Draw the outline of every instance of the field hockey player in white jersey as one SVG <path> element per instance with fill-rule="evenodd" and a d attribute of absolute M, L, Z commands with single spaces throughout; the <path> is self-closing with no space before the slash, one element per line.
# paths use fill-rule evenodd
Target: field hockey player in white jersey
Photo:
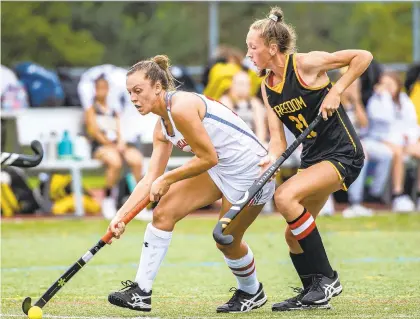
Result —
<path fill-rule="evenodd" d="M 134 282 L 129 280 L 122 282 L 124 287 L 119 291 L 111 293 L 108 298 L 109 302 L 117 306 L 140 311 L 151 311 L 152 285 L 170 244 L 175 224 L 193 211 L 222 199 L 220 218 L 227 212 L 234 202 L 238 201 L 261 173 L 259 163 L 267 152 L 250 128 L 238 116 L 225 106 L 202 95 L 189 92 L 176 91 L 173 78 L 169 70 L 169 60 L 167 56 L 159 55 L 151 59 L 139 62 L 131 67 L 127 74 L 127 89 L 136 108 L 142 116 L 152 112 L 160 117 L 155 126 L 153 141 L 153 152 L 147 173 L 111 222 L 109 227 L 115 238 L 119 238 L 126 227 L 121 221 L 121 216 L 127 211 L 133 208 L 137 202 L 149 195 L 152 201 L 159 202 L 153 213 L 153 221 L 147 225 L 138 270 Z M 244 233 L 258 215 L 266 202 L 272 198 L 274 191 L 274 182 L 269 182 L 254 198 L 241 214 L 226 228 L 225 233 L 234 235 L 235 241 L 229 246 L 218 245 L 228 266 L 236 278 L 238 286 L 230 300 L 217 308 L 217 312 L 245 312 L 263 306 L 267 299 L 262 285 L 258 280 L 252 249 L 242 240 Z M 191 160 L 176 169 L 165 172 L 166 167 L 174 145 L 183 150 L 194 154 Z"/>

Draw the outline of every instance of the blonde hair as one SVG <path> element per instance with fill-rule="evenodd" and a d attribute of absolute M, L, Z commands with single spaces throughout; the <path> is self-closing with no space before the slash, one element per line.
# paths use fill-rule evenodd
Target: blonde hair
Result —
<path fill-rule="evenodd" d="M 167 55 L 157 55 L 152 58 L 145 60 L 139 62 L 133 65 L 127 72 L 127 76 L 139 71 L 145 71 L 145 78 L 150 80 L 153 86 L 158 80 L 162 85 L 163 89 L 170 91 L 175 90 L 175 79 L 169 70 L 170 66 L 170 61 Z"/>
<path fill-rule="evenodd" d="M 264 40 L 267 46 L 273 43 L 275 43 L 281 53 L 288 54 L 295 52 L 296 38 L 296 34 L 292 26 L 284 22 L 284 17 L 283 12 L 280 7 L 272 7 L 267 17 L 256 21 L 250 26 L 250 29 L 257 30 L 261 32 L 261 36 Z"/>

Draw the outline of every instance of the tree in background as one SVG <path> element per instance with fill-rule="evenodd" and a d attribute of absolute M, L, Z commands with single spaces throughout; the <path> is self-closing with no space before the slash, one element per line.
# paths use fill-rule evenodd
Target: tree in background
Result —
<path fill-rule="evenodd" d="M 392 62 L 404 62 L 411 63 L 413 59 L 412 52 L 413 52 L 412 29 L 412 13 L 413 3 L 359 3 L 354 9 L 350 22 L 358 34 L 358 45 L 374 53 L 374 58 L 383 63 Z"/>
<path fill-rule="evenodd" d="M 71 2 L 1 2 L 1 46 L 2 64 L 11 66 L 19 61 L 34 61 L 47 67 L 64 66 L 85 66 L 94 65 L 101 62 L 104 51 L 104 46 L 96 40 L 88 30 L 74 31 L 71 27 Z"/>
<path fill-rule="evenodd" d="M 128 66 L 142 59 L 164 53 L 170 56 L 174 64 L 193 65 L 204 65 L 208 59 L 208 2 L 78 2 L 3 2 L 1 15 L 2 39 L 1 38 L 3 64 L 10 65 L 25 60 L 29 60 L 47 66 L 90 66 L 107 63 L 123 66 Z M 404 62 L 408 63 L 412 61 L 412 3 L 300 3 L 281 3 L 287 22 L 295 26 L 298 36 L 298 51 L 324 50 L 333 51 L 348 48 L 357 48 L 370 50 L 379 62 Z M 221 2 L 219 6 L 220 20 L 220 42 L 226 44 L 235 46 L 246 52 L 245 38 L 250 24 L 256 19 L 265 16 L 271 7 L 280 3 L 253 2 Z"/>
<path fill-rule="evenodd" d="M 358 48 L 372 51 L 376 59 L 382 62 L 412 62 L 412 3 L 323 3 L 319 2 L 305 3 L 277 3 L 221 2 L 220 7 L 220 42 L 234 45 L 246 51 L 245 36 L 250 24 L 258 18 L 264 17 L 269 11 L 270 7 L 280 5 L 285 15 L 286 22 L 294 26 L 298 36 L 297 41 L 298 51 L 305 52 L 316 50 L 333 51 L 351 48 Z"/>
<path fill-rule="evenodd" d="M 80 3 L 76 2 L 72 4 L 74 28 L 82 30 L 90 30 L 96 39 L 105 45 L 106 49 L 103 62 L 124 66 L 131 65 L 142 59 L 164 53 L 177 63 L 184 64 L 197 64 L 204 63 L 207 57 L 208 45 L 207 35 L 208 31 L 208 4 L 203 2 L 180 3 L 176 2 L 96 2 Z"/>

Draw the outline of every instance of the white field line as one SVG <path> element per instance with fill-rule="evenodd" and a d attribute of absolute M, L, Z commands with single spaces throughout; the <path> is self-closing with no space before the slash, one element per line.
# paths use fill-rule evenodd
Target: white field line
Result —
<path fill-rule="evenodd" d="M 350 314 L 348 315 L 341 316 L 341 318 L 378 318 L 384 319 L 389 318 L 418 318 L 418 315 L 400 314 L 393 314 L 388 316 L 383 314 L 377 315 Z M 100 316 L 102 317 L 94 316 L 64 316 L 44 315 L 43 318 L 60 319 L 127 319 L 127 317 L 120 317 Z M 208 316 L 210 317 L 202 316 L 174 316 L 170 318 L 189 319 L 207 319 L 205 318 L 217 319 L 226 318 L 226 316 Z M 0 314 L 0 318 L 14 318 L 18 317 L 21 318 L 26 316 L 20 314 Z M 130 317 L 130 319 L 160 319 L 160 317 L 146 317 Z M 311 314 L 310 318 L 320 318 L 325 319 L 325 315 L 315 315 Z M 293 318 L 308 318 L 308 316 L 303 314 L 301 315 L 294 315 Z M 255 313 L 257 319 L 260 315 L 265 316 L 259 313 Z"/>
<path fill-rule="evenodd" d="M 420 304 L 420 297 L 412 295 L 399 295 L 397 296 L 392 296 L 392 298 L 371 298 L 365 302 L 377 302 L 384 301 L 389 302 L 396 299 L 396 302 L 400 302 L 401 299 L 417 299 Z M 75 300 L 107 300 L 107 296 L 87 295 L 89 296 L 67 296 L 66 299 Z M 154 299 L 170 299 L 178 298 L 187 299 L 196 299 L 196 296 L 186 295 L 160 295 L 158 296 L 154 296 Z M 368 297 L 368 295 L 354 295 L 348 294 L 346 295 L 340 295 L 340 299 L 352 299 L 358 302 L 360 302 Z M 4 297 L 0 298 L 0 300 L 22 301 L 26 296 L 18 296 L 14 297 Z M 213 297 L 226 297 L 226 294 L 212 294 Z M 55 301 L 63 301 L 65 298 L 55 297 Z M 267 294 L 267 297 L 275 299 L 278 296 Z"/>
<path fill-rule="evenodd" d="M 62 316 L 46 315 L 41 316 L 44 318 L 69 319 L 127 319 L 127 317 L 115 317 L 103 316 L 99 317 L 93 316 Z M 1 319 L 2 318 L 14 318 L 16 317 L 25 318 L 26 316 L 22 314 L 16 315 L 18 314 L 0 314 Z M 161 319 L 158 317 L 130 317 L 130 319 Z"/>

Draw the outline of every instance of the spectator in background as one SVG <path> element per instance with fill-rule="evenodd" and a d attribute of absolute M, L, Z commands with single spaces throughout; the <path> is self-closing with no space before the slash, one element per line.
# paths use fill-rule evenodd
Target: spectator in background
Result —
<path fill-rule="evenodd" d="M 342 212 L 344 217 L 371 216 L 373 211 L 361 205 L 364 198 L 364 190 L 369 161 L 375 161 L 376 163 L 373 182 L 369 189 L 369 194 L 375 198 L 379 198 L 383 195 L 390 171 L 392 163 L 393 153 L 387 146 L 382 143 L 372 139 L 366 138 L 369 123 L 366 111 L 362 101 L 361 90 L 361 81 L 358 79 L 352 83 L 342 95 L 342 104 L 348 116 L 361 140 L 365 154 L 365 164 L 356 180 L 349 188 L 348 193 L 350 206 Z"/>
<path fill-rule="evenodd" d="M 244 55 L 237 49 L 229 46 L 224 45 L 220 45 L 216 50 L 213 57 L 210 60 L 203 72 L 202 79 L 202 83 L 204 87 L 207 87 L 209 83 L 210 72 L 213 67 L 218 63 L 223 64 L 230 64 L 239 66 L 241 65 L 241 61 Z"/>
<path fill-rule="evenodd" d="M 233 111 L 241 118 L 242 118 L 253 131 L 259 139 L 261 141 L 266 141 L 265 113 L 263 105 L 258 98 L 251 96 L 251 80 L 247 72 L 243 71 L 240 71 L 234 75 L 232 79 L 232 84 L 228 91 L 220 98 L 220 102 L 231 109 Z"/>
<path fill-rule="evenodd" d="M 365 163 L 357 179 L 350 187 L 348 191 L 348 199 L 350 206 L 343 211 L 343 217 L 348 218 L 363 216 L 372 216 L 373 211 L 363 206 L 364 192 L 369 160 L 377 162 L 374 172 L 373 181 L 369 189 L 369 195 L 379 202 L 384 192 L 388 178 L 392 163 L 393 153 L 387 146 L 380 142 L 366 137 L 369 123 L 367 114 L 362 99 L 361 79 L 359 78 L 350 85 L 343 93 L 341 97 L 341 102 L 348 116 L 361 140 L 364 149 L 365 157 Z M 332 215 L 334 210 L 334 203 L 332 194 L 321 211 L 321 215 Z M 341 68 L 339 73 L 343 75 L 348 68 Z"/>
<path fill-rule="evenodd" d="M 83 108 L 87 108 L 91 106 L 94 101 L 95 97 L 95 80 L 99 78 L 100 76 L 104 76 L 107 80 L 109 85 L 108 94 L 106 98 L 107 105 L 113 105 L 113 108 L 117 108 L 120 113 L 123 102 L 124 96 L 121 94 L 122 90 L 120 87 L 124 86 L 125 82 L 121 84 L 120 81 L 125 78 L 122 76 L 126 74 L 126 70 L 122 69 L 120 73 L 123 74 L 120 76 L 115 77 L 114 74 L 119 73 L 118 70 L 119 68 L 110 64 L 101 65 L 95 66 L 86 70 L 82 75 L 78 84 L 78 88 L 77 88 L 80 101 Z"/>
<path fill-rule="evenodd" d="M 210 61 L 204 72 L 202 81 L 204 86 L 203 94 L 218 101 L 222 95 L 227 92 L 231 85 L 233 76 L 240 71 L 243 70 L 248 73 L 251 80 L 251 96 L 255 96 L 259 92 L 261 81 L 256 72 L 246 63 L 245 56 L 241 51 L 235 48 L 227 46 L 220 46 L 216 52 L 216 55 L 214 59 Z"/>
<path fill-rule="evenodd" d="M 401 92 L 402 86 L 402 82 L 399 76 L 396 72 L 386 72 L 382 74 L 379 82 L 375 87 L 375 94 L 369 99 L 368 106 L 368 116 L 370 124 L 369 129 L 369 136 L 381 142 L 392 150 L 393 154 L 393 166 L 392 171 L 393 211 L 411 211 L 415 210 L 415 206 L 412 200 L 408 195 L 404 193 L 405 169 L 404 162 L 407 156 L 412 156 L 420 160 L 419 127 L 417 123 L 415 108 L 409 97 L 405 93 Z"/>
<path fill-rule="evenodd" d="M 91 141 L 93 157 L 103 162 L 106 167 L 106 179 L 105 198 L 102 203 L 102 209 L 104 217 L 111 220 L 116 214 L 116 202 L 111 193 L 112 189 L 118 183 L 122 167 L 122 161 L 125 160 L 130 167 L 137 182 L 141 179 L 143 158 L 140 152 L 132 145 L 125 143 L 121 136 L 120 123 L 118 112 L 112 105 L 108 104 L 107 99 L 109 92 L 109 84 L 104 75 L 100 75 L 94 82 L 95 94 L 93 104 L 85 110 L 86 120 L 86 130 Z"/>
<path fill-rule="evenodd" d="M 379 62 L 374 59 L 371 63 L 368 68 L 360 77 L 361 85 L 360 84 L 361 88 L 362 99 L 363 105 L 367 105 L 369 98 L 373 95 L 374 91 L 374 87 L 379 81 L 380 76 L 383 72 L 383 67 Z"/>

